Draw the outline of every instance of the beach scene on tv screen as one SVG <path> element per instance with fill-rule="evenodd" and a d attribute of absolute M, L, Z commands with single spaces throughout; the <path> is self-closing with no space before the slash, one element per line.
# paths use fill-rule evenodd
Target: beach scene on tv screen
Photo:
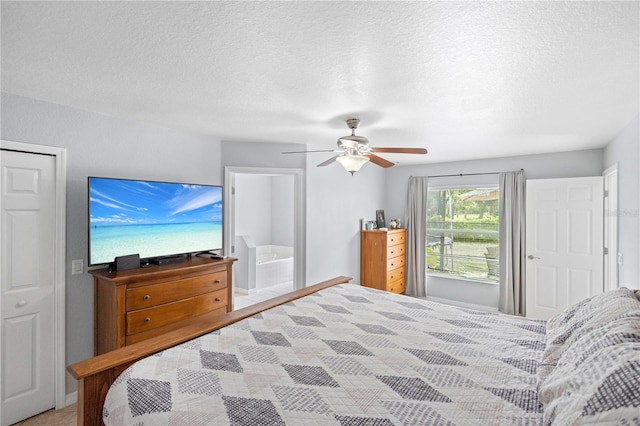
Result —
<path fill-rule="evenodd" d="M 90 263 L 95 264 L 111 262 L 118 256 L 137 254 L 144 258 L 209 250 L 222 248 L 222 188 L 217 186 L 197 185 L 99 178 L 90 178 L 89 188 L 90 254 Z"/>

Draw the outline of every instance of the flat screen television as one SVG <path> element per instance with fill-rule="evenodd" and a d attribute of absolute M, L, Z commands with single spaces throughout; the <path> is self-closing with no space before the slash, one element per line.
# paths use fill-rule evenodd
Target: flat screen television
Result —
<path fill-rule="evenodd" d="M 94 177 L 88 177 L 89 252 L 89 266 L 112 263 L 116 257 L 134 254 L 139 254 L 141 260 L 151 260 L 180 255 L 221 250 L 223 246 L 223 186 Z"/>

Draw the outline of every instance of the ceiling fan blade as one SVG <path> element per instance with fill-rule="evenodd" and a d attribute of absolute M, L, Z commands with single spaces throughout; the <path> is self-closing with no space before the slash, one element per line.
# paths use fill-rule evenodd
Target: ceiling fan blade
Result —
<path fill-rule="evenodd" d="M 371 152 L 397 153 L 406 154 L 427 154 L 427 149 L 423 148 L 392 148 L 388 147 L 386 148 L 370 148 Z"/>
<path fill-rule="evenodd" d="M 336 161 L 336 160 L 339 156 L 337 155 L 333 157 L 332 157 L 325 161 L 317 165 L 317 167 L 321 167 L 326 166 Z"/>
<path fill-rule="evenodd" d="M 305 153 L 324 152 L 336 152 L 333 150 L 312 150 L 310 151 L 292 151 L 282 152 L 282 154 L 290 154 Z"/>
<path fill-rule="evenodd" d="M 391 167 L 395 165 L 394 163 L 385 159 L 374 154 L 366 154 L 365 156 L 369 157 L 370 161 L 375 164 L 384 168 L 386 168 Z"/>

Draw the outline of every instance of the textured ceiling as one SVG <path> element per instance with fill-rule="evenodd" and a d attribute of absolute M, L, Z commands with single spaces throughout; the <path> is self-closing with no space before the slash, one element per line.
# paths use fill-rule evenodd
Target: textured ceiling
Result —
<path fill-rule="evenodd" d="M 333 149 L 338 137 L 350 133 L 343 120 L 353 116 L 362 120 L 358 133 L 368 137 L 373 147 L 426 147 L 429 155 L 383 155 L 401 164 L 447 161 L 604 147 L 639 111 L 640 2 L 628 2 L 105 2 L 1 2 L 1 85 L 4 92 L 151 123 L 203 133 L 229 141 L 292 142 Z M 319 153 L 310 160 L 324 160 Z"/>

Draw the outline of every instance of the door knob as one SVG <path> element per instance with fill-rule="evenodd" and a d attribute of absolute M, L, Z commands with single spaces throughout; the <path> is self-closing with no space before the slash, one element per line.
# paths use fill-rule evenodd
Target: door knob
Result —
<path fill-rule="evenodd" d="M 526 256 L 529 257 L 527 258 L 532 260 L 534 259 L 538 259 L 541 257 L 534 256 L 530 254 L 531 255 Z"/>

